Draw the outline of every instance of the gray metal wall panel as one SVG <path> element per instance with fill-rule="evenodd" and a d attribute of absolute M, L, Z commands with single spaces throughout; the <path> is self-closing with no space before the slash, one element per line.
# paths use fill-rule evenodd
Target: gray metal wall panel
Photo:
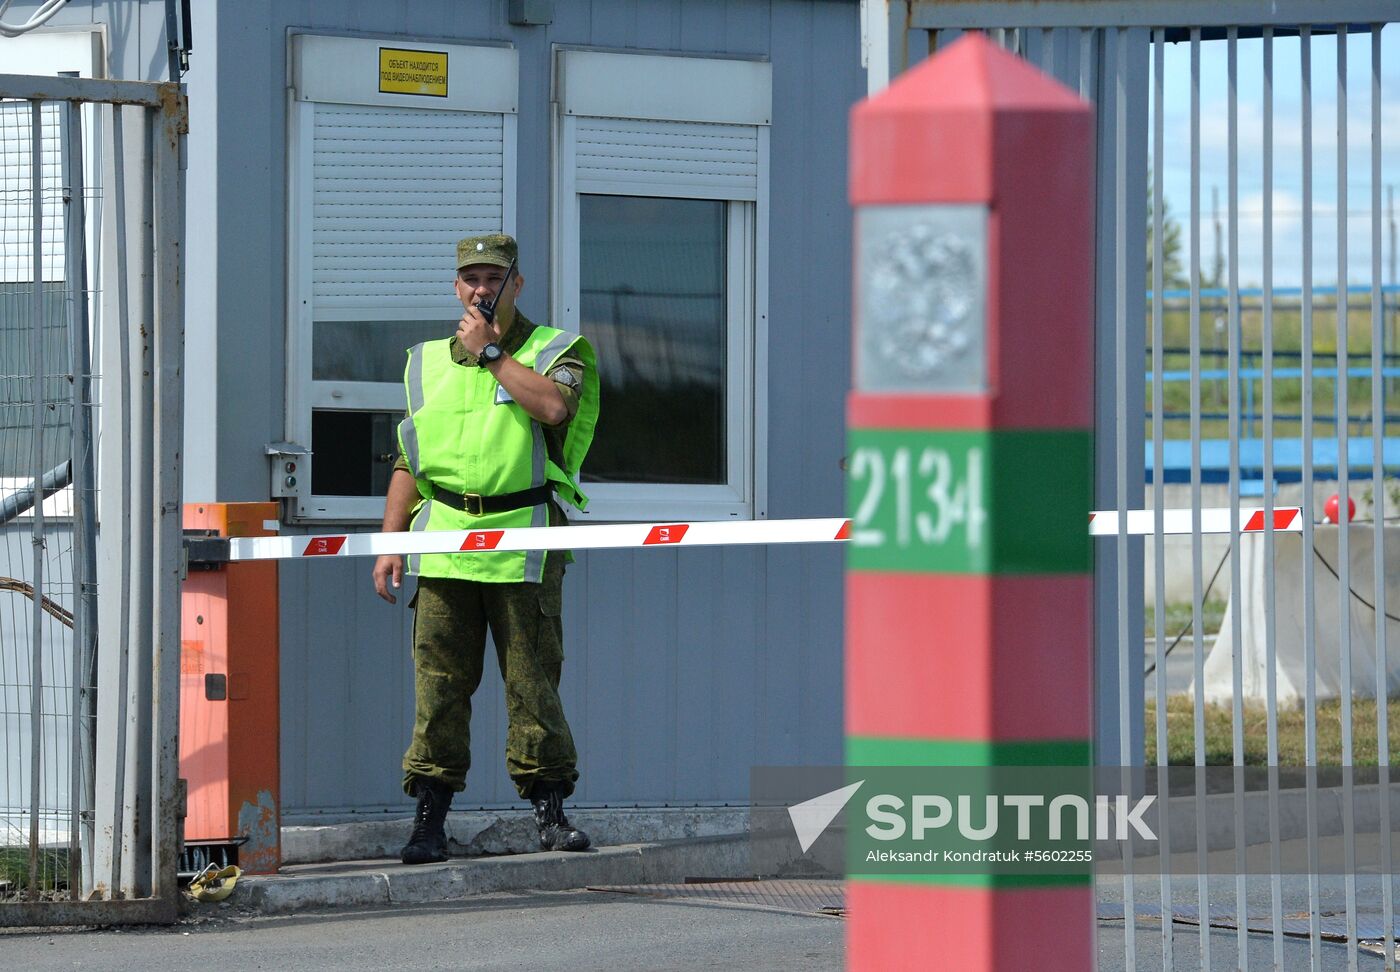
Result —
<path fill-rule="evenodd" d="M 284 563 L 280 568 L 281 628 L 281 771 L 284 808 L 336 808 L 360 805 L 388 805 L 402 800 L 398 764 L 413 720 L 410 650 L 411 613 L 406 607 L 414 586 L 408 581 L 396 606 L 388 606 L 370 592 L 367 598 L 369 561 L 357 560 L 311 565 Z"/>
<path fill-rule="evenodd" d="M 715 746 L 715 729 L 729 718 L 725 709 L 731 698 L 723 677 L 726 669 L 720 664 L 727 646 L 714 636 L 717 620 L 728 610 L 716 579 L 722 574 L 724 552 L 719 549 L 698 549 L 694 551 L 679 551 L 676 567 L 677 597 L 676 601 L 675 666 L 676 715 L 671 736 L 675 751 L 683 755 L 684 762 L 671 768 L 676 780 L 684 780 L 694 793 L 715 796 L 729 791 L 722 782 L 725 754 Z"/>
<path fill-rule="evenodd" d="M 167 58 L 164 34 L 165 20 L 165 0 L 70 0 L 41 30 L 97 24 L 106 26 L 108 71 L 109 77 L 130 80 L 163 81 L 167 74 Z M 20 24 L 28 19 L 43 0 L 16 0 L 5 12 L 5 21 Z"/>
<path fill-rule="evenodd" d="M 846 201 L 847 114 L 859 94 L 852 91 L 864 81 L 858 58 L 845 55 L 859 49 L 859 26 L 855 17 L 832 17 L 840 8 L 829 4 L 786 3 L 775 5 L 772 39 L 774 116 L 770 144 L 772 245 L 769 262 L 769 515 L 774 517 L 821 516 L 843 507 L 841 459 L 844 453 L 844 408 L 849 379 L 851 257 L 850 252 L 851 211 Z"/>
<path fill-rule="evenodd" d="M 259 501 L 268 499 L 268 476 L 264 445 L 283 439 L 286 281 L 286 70 L 285 31 L 275 26 L 275 14 L 292 5 L 274 5 L 264 0 L 241 0 L 236 4 L 218 2 L 215 30 L 218 45 L 216 122 L 217 154 L 217 278 L 189 284 L 217 287 L 217 379 L 222 390 L 218 404 L 216 487 L 219 501 Z"/>
<path fill-rule="evenodd" d="M 748 549 L 581 553 L 565 581 L 566 656 L 563 695 L 580 752 L 580 800 L 605 804 L 740 802 L 747 797 L 749 768 L 755 764 L 835 762 L 841 758 L 842 582 L 838 548 L 799 550 Z M 842 508 L 843 409 L 849 374 L 844 351 L 849 341 L 849 212 L 844 201 L 847 111 L 863 90 L 855 5 L 818 3 L 641 4 L 600 2 L 559 5 L 551 28 L 461 30 L 452 36 L 513 40 L 522 58 L 518 221 L 528 285 L 522 300 L 525 312 L 544 320 L 547 306 L 550 129 L 547 108 L 550 43 L 767 56 L 774 62 L 774 119 L 771 144 L 771 226 L 784 243 L 769 254 L 769 511 L 772 516 L 831 515 Z M 289 809 L 397 803 L 398 759 L 411 719 L 411 693 L 375 703 L 369 686 L 365 721 L 391 737 L 396 724 L 405 728 L 386 750 L 360 746 L 352 753 L 359 772 L 342 765 L 344 748 L 322 730 L 296 729 L 287 737 L 304 739 L 300 770 L 288 758 L 284 766 Z M 474 765 L 464 805 L 509 804 L 518 800 L 503 768 L 505 724 L 499 676 L 489 661 L 472 718 Z M 278 16 L 304 27 L 415 32 L 409 25 L 384 24 L 359 6 L 353 23 L 324 23 L 313 16 L 324 4 L 279 5 Z M 367 564 L 338 593 L 336 615 L 376 616 L 386 610 L 368 589 Z M 301 719 L 344 680 L 367 682 L 348 669 L 307 679 L 301 712 L 284 701 L 284 723 Z M 305 626 L 284 606 L 284 666 L 306 665 Z M 361 623 L 351 641 L 362 644 L 378 626 Z M 346 648 L 364 664 L 364 645 Z M 300 602 L 284 581 L 289 606 Z"/>
<path fill-rule="evenodd" d="M 71 3 L 69 8 L 59 13 L 50 23 L 73 22 L 106 24 L 108 31 L 108 68 L 111 77 L 133 80 L 166 81 L 168 66 L 165 39 L 165 0 L 140 0 L 133 2 L 118 0 L 91 0 L 87 3 Z M 14 19 L 13 8 L 5 19 Z"/>
<path fill-rule="evenodd" d="M 856 3 L 803 0 L 726 0 L 714 3 L 626 0 L 558 3 L 550 27 L 512 27 L 504 22 L 505 4 L 431 0 L 410 4 L 196 0 L 194 68 L 215 76 L 190 80 L 206 102 L 192 104 L 190 186 L 217 198 L 189 227 L 208 242 L 189 290 L 215 294 L 188 327 L 216 318 L 218 402 L 208 429 L 218 449 L 190 482 L 211 485 L 220 501 L 262 500 L 268 489 L 263 443 L 282 438 L 285 330 L 286 29 L 512 42 L 522 58 L 517 219 L 527 286 L 521 302 L 526 313 L 545 320 L 548 306 L 551 46 L 556 44 L 767 57 L 774 63 L 774 118 L 771 134 L 768 415 L 769 516 L 835 516 L 843 507 L 844 398 L 848 385 L 850 228 L 845 182 L 847 112 L 864 91 Z M 841 759 L 842 581 L 839 548 L 799 550 L 729 549 L 582 553 L 566 578 L 564 699 L 582 756 L 580 799 L 595 803 L 742 802 L 753 764 L 828 763 Z M 413 718 L 408 610 L 380 603 L 370 588 L 368 560 L 282 569 L 282 802 L 287 811 L 401 805 L 399 760 Z M 114 73 L 136 78 L 164 75 L 163 5 L 106 1 L 64 11 L 64 18 L 112 23 Z M 489 661 L 472 720 L 476 760 L 464 805 L 517 802 L 503 767 L 505 718 L 499 676 Z"/>
<path fill-rule="evenodd" d="M 822 516 L 845 508 L 840 464 L 845 451 L 845 397 L 851 380 L 846 352 L 850 341 L 850 210 L 845 198 L 849 106 L 864 92 L 859 57 L 859 21 L 830 4 L 776 3 L 771 28 L 775 111 L 770 144 L 773 239 L 770 257 L 768 512 L 771 517 Z M 767 728 L 758 762 L 822 763 L 840 761 L 843 741 L 842 554 L 838 548 L 814 547 L 798 550 L 775 548 L 767 552 L 765 685 L 769 694 L 759 711 Z"/>
<path fill-rule="evenodd" d="M 207 137 L 217 123 L 217 92 L 219 55 L 214 16 L 215 0 L 193 0 L 191 21 L 200 31 L 200 56 L 191 58 L 191 68 L 185 79 L 191 106 L 191 137 L 187 139 L 186 202 L 186 281 L 200 285 L 186 287 L 185 300 L 187 378 L 185 392 L 185 470 L 184 495 L 196 501 L 215 501 L 218 496 L 218 437 L 212 432 L 219 427 L 220 389 L 230 390 L 220 379 L 218 364 L 218 287 L 209 283 L 219 280 L 218 195 L 218 178 L 221 168 L 216 139 Z"/>

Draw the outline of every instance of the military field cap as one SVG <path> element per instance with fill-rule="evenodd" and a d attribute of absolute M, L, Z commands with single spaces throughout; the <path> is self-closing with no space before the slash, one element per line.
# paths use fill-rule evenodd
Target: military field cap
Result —
<path fill-rule="evenodd" d="M 508 267 L 517 256 L 517 244 L 515 239 L 505 234 L 489 234 L 462 239 L 457 245 L 457 269 L 474 264 L 489 264 Z"/>

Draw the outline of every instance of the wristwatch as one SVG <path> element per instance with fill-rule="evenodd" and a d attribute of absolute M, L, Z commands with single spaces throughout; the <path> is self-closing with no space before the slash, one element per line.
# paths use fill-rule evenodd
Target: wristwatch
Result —
<path fill-rule="evenodd" d="M 479 367 L 484 367 L 499 360 L 505 356 L 501 348 L 496 343 L 492 342 L 486 344 L 477 355 L 478 363 Z"/>

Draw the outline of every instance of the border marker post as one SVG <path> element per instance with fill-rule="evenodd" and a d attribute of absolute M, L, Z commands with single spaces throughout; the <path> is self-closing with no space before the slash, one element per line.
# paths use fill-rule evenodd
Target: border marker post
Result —
<path fill-rule="evenodd" d="M 968 34 L 853 108 L 849 190 L 855 211 L 854 376 L 849 402 L 848 511 L 852 521 L 846 576 L 846 762 L 849 767 L 922 766 L 1090 765 L 1092 729 L 1092 544 L 1083 527 L 1091 505 L 1093 404 L 1093 115 L 1089 103 L 979 34 Z M 1093 966 L 1093 889 L 1088 875 L 861 875 L 849 879 L 848 965 L 853 969 L 1020 969 L 1030 942 L 1036 968 L 1078 970 Z"/>

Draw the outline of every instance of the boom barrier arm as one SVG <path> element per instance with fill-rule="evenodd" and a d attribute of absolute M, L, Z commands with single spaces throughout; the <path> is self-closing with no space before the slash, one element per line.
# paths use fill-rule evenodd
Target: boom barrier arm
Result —
<path fill-rule="evenodd" d="M 843 518 L 814 518 L 731 521 L 589 525 L 448 531 L 235 537 L 186 535 L 185 544 L 189 564 L 208 565 L 239 561 L 496 551 L 604 549 L 679 546 L 752 545 L 843 542 L 851 538 L 851 521 Z M 1207 508 L 1200 511 L 1201 533 L 1232 533 L 1229 508 Z M 1090 513 L 1089 533 L 1096 536 L 1114 536 L 1119 533 L 1117 510 Z M 1192 510 L 1165 510 L 1164 534 L 1190 534 L 1194 518 Z M 1155 513 L 1148 510 L 1129 510 L 1124 532 L 1131 535 L 1153 534 Z M 1273 530 L 1295 532 L 1302 530 L 1301 510 L 1295 506 L 1274 509 Z M 1266 529 L 1263 509 L 1240 509 L 1236 529 L 1240 533 L 1263 533 Z"/>

